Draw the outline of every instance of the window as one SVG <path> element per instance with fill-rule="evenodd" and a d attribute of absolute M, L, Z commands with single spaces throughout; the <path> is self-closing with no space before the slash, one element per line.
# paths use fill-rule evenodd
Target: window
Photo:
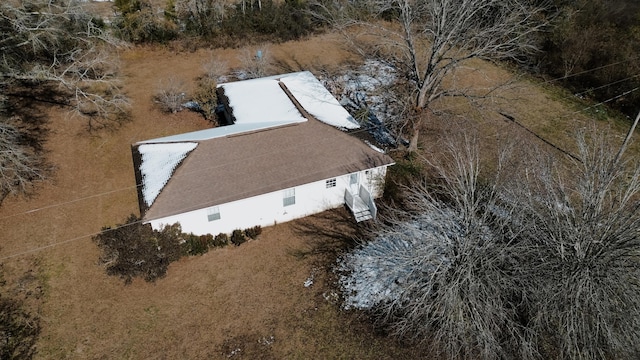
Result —
<path fill-rule="evenodd" d="M 207 217 L 209 222 L 213 221 L 218 220 L 221 218 L 219 208 L 218 206 L 213 206 L 215 207 L 208 208 L 207 211 Z"/>
<path fill-rule="evenodd" d="M 283 191 L 283 206 L 287 206 L 294 205 L 295 203 L 295 189 L 291 188 L 293 189 L 288 189 Z"/>
<path fill-rule="evenodd" d="M 327 180 L 326 181 L 326 188 L 329 188 L 336 187 L 336 178 L 331 179 Z"/>

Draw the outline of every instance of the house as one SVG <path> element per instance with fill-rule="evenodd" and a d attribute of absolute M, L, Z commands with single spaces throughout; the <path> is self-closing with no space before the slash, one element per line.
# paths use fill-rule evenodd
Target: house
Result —
<path fill-rule="evenodd" d="M 258 225 L 265 226 L 288 221 L 347 204 L 358 222 L 376 217 L 375 198 L 380 196 L 387 167 L 393 164 L 393 160 L 378 149 L 349 134 L 344 130 L 360 128 L 352 117 L 309 71 L 270 77 L 222 84 L 218 86 L 219 97 L 225 106 L 225 115 L 232 125 L 138 142 L 132 146 L 141 213 L 145 222 L 157 230 L 166 224 L 180 223 L 183 231 L 198 234 L 229 232 Z"/>

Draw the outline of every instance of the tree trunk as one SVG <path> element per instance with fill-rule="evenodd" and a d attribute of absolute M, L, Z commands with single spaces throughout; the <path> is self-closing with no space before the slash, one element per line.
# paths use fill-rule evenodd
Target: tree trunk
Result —
<path fill-rule="evenodd" d="M 418 149 L 419 132 L 419 128 L 418 127 L 414 127 L 414 129 L 410 142 L 408 150 L 408 152 L 416 152 Z"/>
<path fill-rule="evenodd" d="M 410 121 L 412 126 L 412 130 L 411 138 L 408 149 L 409 152 L 414 152 L 418 150 L 419 139 L 420 131 L 422 125 L 429 114 L 428 111 L 430 111 L 429 109 L 425 109 L 420 107 L 416 107 L 410 115 Z"/>
<path fill-rule="evenodd" d="M 416 104 L 415 104 L 417 109 L 424 109 L 427 103 L 427 92 L 428 88 L 425 83 L 419 90 L 416 100 Z"/>
<path fill-rule="evenodd" d="M 625 151 L 629 143 L 634 132 L 636 127 L 640 121 L 640 111 L 639 111 L 623 142 L 618 152 L 614 161 L 614 165 L 618 165 L 617 164 Z"/>

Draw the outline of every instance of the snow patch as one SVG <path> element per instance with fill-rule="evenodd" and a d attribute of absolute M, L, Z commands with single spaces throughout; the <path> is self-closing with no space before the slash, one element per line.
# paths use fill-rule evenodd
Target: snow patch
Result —
<path fill-rule="evenodd" d="M 465 237 L 460 215 L 445 206 L 436 205 L 413 219 L 365 244 L 339 259 L 336 270 L 339 274 L 339 283 L 343 290 L 344 302 L 342 306 L 346 309 L 370 309 L 379 304 L 401 302 L 411 288 L 408 284 L 422 284 L 424 289 L 420 291 L 428 291 L 433 282 L 429 281 L 439 272 L 444 272 L 451 264 L 450 240 Z"/>
<path fill-rule="evenodd" d="M 363 141 L 372 149 L 380 153 L 384 153 L 383 154 L 386 152 L 384 150 L 374 145 L 370 142 L 366 140 Z"/>
<path fill-rule="evenodd" d="M 165 143 L 161 144 L 145 144 L 138 146 L 138 151 L 141 156 L 141 164 L 139 169 L 142 175 L 142 192 L 144 201 L 147 206 L 151 205 L 164 187 L 172 175 L 175 169 L 188 154 L 197 147 L 197 143 Z"/>
<path fill-rule="evenodd" d="M 314 282 L 313 275 L 306 279 L 303 285 L 304 285 L 304 287 L 308 288 L 312 286 Z"/>

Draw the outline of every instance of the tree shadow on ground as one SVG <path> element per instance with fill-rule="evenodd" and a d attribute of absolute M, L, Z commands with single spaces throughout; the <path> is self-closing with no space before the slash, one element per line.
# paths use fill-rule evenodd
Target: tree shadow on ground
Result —
<path fill-rule="evenodd" d="M 7 101 L 2 115 L 11 121 L 20 131 L 22 135 L 22 145 L 26 146 L 39 154 L 43 154 L 44 150 L 44 144 L 50 131 L 49 124 L 49 118 L 46 112 L 48 105 L 60 106 L 64 106 L 64 101 L 57 92 L 51 89 L 47 86 L 31 87 L 19 89 L 8 96 Z"/>
<path fill-rule="evenodd" d="M 48 115 L 46 112 L 48 105 L 39 103 L 37 94 L 22 95 L 6 94 L 0 101 L 0 125 L 1 129 L 0 150 L 0 160 L 3 173 L 0 185 L 0 205 L 9 194 L 21 195 L 28 197 L 34 194 L 37 184 L 48 178 L 52 173 L 53 167 L 46 159 L 46 152 L 45 143 L 50 132 Z M 46 90 L 38 88 L 38 93 Z"/>
<path fill-rule="evenodd" d="M 332 262 L 340 255 L 356 246 L 366 238 L 366 234 L 372 225 L 369 221 L 356 223 L 355 218 L 345 206 L 327 211 L 297 220 L 293 225 L 294 232 L 305 240 L 306 249 L 295 250 L 293 255 L 302 258 L 313 256 L 317 257 L 319 261 L 326 262 Z"/>

